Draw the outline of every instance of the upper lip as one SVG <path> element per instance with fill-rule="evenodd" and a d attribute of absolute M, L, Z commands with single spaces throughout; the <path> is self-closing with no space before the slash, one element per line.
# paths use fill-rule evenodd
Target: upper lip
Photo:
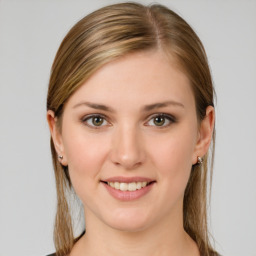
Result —
<path fill-rule="evenodd" d="M 100 181 L 107 182 L 120 182 L 127 183 L 138 182 L 142 182 L 146 181 L 147 182 L 151 182 L 155 181 L 155 180 L 148 178 L 144 177 L 140 177 L 136 176 L 132 177 L 114 176 L 116 177 L 112 177 L 105 179 L 104 179 Z"/>

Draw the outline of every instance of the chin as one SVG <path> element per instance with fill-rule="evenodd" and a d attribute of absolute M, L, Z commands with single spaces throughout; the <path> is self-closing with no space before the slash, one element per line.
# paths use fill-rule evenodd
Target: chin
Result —
<path fill-rule="evenodd" d="M 126 213 L 128 212 L 120 212 L 117 214 L 113 214 L 109 220 L 105 221 L 105 225 L 106 224 L 112 228 L 120 231 L 127 232 L 136 232 L 145 230 L 149 225 L 150 220 L 149 222 L 147 215 L 146 217 L 145 214 L 140 214 L 137 212 L 132 213 L 132 212 Z"/>
<path fill-rule="evenodd" d="M 119 231 L 132 233 L 135 232 L 139 232 L 145 230 L 147 227 L 147 225 L 140 223 L 134 223 L 131 222 L 127 223 L 114 223 L 111 225 L 109 225 L 111 228 Z"/>

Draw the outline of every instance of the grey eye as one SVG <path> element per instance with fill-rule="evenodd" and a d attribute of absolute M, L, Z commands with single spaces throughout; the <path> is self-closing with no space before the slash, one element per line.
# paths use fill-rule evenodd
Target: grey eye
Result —
<path fill-rule="evenodd" d="M 104 117 L 97 115 L 95 116 L 91 116 L 85 119 L 84 121 L 88 126 L 95 127 L 99 127 L 107 125 L 108 123 L 105 119 Z"/>
<path fill-rule="evenodd" d="M 104 119 L 101 117 L 92 117 L 92 124 L 95 126 L 100 126 L 104 123 Z"/>
<path fill-rule="evenodd" d="M 154 117 L 153 120 L 154 124 L 157 126 L 163 126 L 165 124 L 166 120 L 166 118 L 162 116 L 156 116 L 158 117 Z"/>
<path fill-rule="evenodd" d="M 149 126 L 164 127 L 169 125 L 174 122 L 175 122 L 175 119 L 173 117 L 166 114 L 158 114 L 154 115 L 148 122 L 147 125 Z"/>

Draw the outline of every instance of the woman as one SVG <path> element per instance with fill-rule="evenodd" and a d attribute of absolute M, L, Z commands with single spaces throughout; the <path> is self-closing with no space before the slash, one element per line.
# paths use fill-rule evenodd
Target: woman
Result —
<path fill-rule="evenodd" d="M 102 8 L 85 17 L 72 28 L 64 39 L 57 53 L 52 67 L 47 102 L 47 117 L 51 133 L 51 148 L 56 180 L 58 201 L 54 236 L 57 256 L 96 255 L 137 255 L 208 256 L 217 255 L 209 241 L 207 225 L 207 183 L 209 160 L 208 150 L 212 141 L 214 147 L 214 91 L 206 55 L 202 44 L 196 34 L 184 20 L 172 11 L 161 5 L 152 5 L 148 7 L 134 3 L 123 3 Z M 74 239 L 70 206 L 67 199 L 73 189 L 83 204 L 86 230 L 80 237 Z"/>

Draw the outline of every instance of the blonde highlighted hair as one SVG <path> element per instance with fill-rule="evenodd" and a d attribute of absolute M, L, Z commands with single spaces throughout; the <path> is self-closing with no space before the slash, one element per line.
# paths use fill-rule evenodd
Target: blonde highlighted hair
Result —
<path fill-rule="evenodd" d="M 59 121 L 59 127 L 61 131 L 61 119 L 65 103 L 76 90 L 92 75 L 105 64 L 123 56 L 134 52 L 160 49 L 174 58 L 183 71 L 189 78 L 195 99 L 197 114 L 199 122 L 204 118 L 207 106 L 214 106 L 214 90 L 208 63 L 204 48 L 199 38 L 190 26 L 177 14 L 164 6 L 155 4 L 147 6 L 136 3 L 121 3 L 102 8 L 90 14 L 78 22 L 68 33 L 62 42 L 57 53 L 52 67 L 47 98 L 47 110 L 52 110 Z M 207 220 L 207 184 L 211 179 L 214 150 L 214 130 L 211 154 L 207 154 L 202 165 L 192 166 L 191 174 L 185 191 L 183 209 L 183 221 L 185 230 L 198 245 L 201 255 L 208 256 L 217 255 L 210 244 Z M 77 239 L 74 239 L 71 214 L 66 196 L 73 190 L 67 167 L 61 166 L 51 138 L 52 156 L 56 180 L 57 194 L 57 208 L 54 237 L 57 255 L 62 256 L 69 254 Z"/>

